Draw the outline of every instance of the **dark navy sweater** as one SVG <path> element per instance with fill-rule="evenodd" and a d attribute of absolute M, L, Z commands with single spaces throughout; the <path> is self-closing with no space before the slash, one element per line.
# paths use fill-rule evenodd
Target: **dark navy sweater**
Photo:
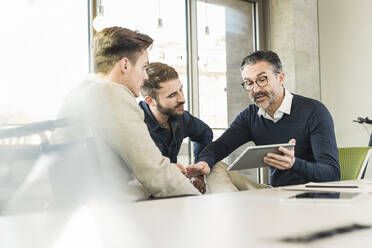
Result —
<path fill-rule="evenodd" d="M 213 133 L 208 125 L 199 119 L 191 115 L 189 112 L 185 111 L 182 116 L 169 116 L 169 122 L 171 131 L 161 126 L 153 115 L 149 107 L 145 101 L 141 101 L 139 105 L 144 112 L 145 116 L 144 120 L 147 126 L 153 140 L 162 153 L 162 155 L 168 157 L 172 163 L 176 163 L 179 152 L 184 138 L 189 137 L 194 145 L 194 155 L 196 159 L 201 151 L 213 140 Z"/>
<path fill-rule="evenodd" d="M 338 160 L 338 152 L 335 137 L 332 117 L 327 109 L 323 104 L 316 100 L 293 94 L 293 97 L 290 115 L 284 114 L 282 119 L 275 123 L 257 114 L 259 109 L 255 104 L 251 104 L 236 117 L 229 128 L 219 139 L 209 145 L 201 152 L 197 161 L 204 161 L 208 163 L 210 167 L 228 155 L 238 147 L 252 140 L 257 145 L 263 145 L 281 143 L 286 143 L 292 138 L 296 139 L 295 154 L 295 162 L 292 168 L 288 170 L 281 170 L 270 167 L 272 186 L 280 186 L 300 184 L 311 182 L 336 181 L 340 179 L 340 172 Z"/>

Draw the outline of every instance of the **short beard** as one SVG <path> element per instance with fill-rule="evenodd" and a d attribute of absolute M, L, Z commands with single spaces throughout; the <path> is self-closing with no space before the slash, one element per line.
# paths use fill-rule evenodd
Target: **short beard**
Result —
<path fill-rule="evenodd" d="M 259 106 L 256 102 L 257 97 L 261 96 L 265 96 L 269 98 L 270 100 L 265 104 L 260 107 L 261 108 L 266 110 L 269 106 L 275 102 L 279 97 L 273 94 L 269 94 L 271 93 L 264 91 L 266 92 L 259 92 L 253 95 L 253 97 L 250 97 L 253 102 L 259 107 Z"/>
<path fill-rule="evenodd" d="M 157 108 L 157 110 L 161 113 L 165 115 L 172 116 L 182 116 L 184 112 L 184 110 L 182 110 L 182 113 L 178 112 L 177 111 L 177 107 L 178 107 L 184 104 L 185 102 L 180 103 L 175 106 L 176 107 L 171 108 L 167 108 L 163 107 L 158 101 Z"/>

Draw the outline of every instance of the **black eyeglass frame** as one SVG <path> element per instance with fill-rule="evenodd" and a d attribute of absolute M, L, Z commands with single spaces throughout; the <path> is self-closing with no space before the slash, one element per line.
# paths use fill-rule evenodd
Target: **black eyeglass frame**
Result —
<path fill-rule="evenodd" d="M 269 81 L 267 76 L 262 76 L 260 77 L 255 80 L 251 86 L 247 85 L 247 82 L 245 81 L 241 83 L 241 87 L 242 86 L 244 90 L 249 91 L 250 91 L 254 88 L 254 84 L 258 85 L 257 86 L 262 88 L 263 87 L 267 86 Z M 274 71 L 274 76 L 275 76 L 281 73 L 280 71 Z M 259 81 L 262 77 L 264 82 L 265 83 L 259 83 Z"/>
<path fill-rule="evenodd" d="M 266 76 L 261 76 L 254 81 L 250 81 L 250 82 L 247 81 L 242 82 L 241 85 L 242 86 L 244 90 L 249 91 L 253 90 L 255 84 L 259 87 L 263 87 L 267 86 L 268 82 L 268 77 Z M 250 85 L 247 85 L 249 84 L 246 84 L 251 82 L 254 82 Z"/>

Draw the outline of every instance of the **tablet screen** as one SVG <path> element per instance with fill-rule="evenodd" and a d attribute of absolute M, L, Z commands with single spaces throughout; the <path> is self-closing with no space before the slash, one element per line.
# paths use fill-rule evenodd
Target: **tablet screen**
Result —
<path fill-rule="evenodd" d="M 281 152 L 277 150 L 280 147 L 284 147 L 288 149 L 290 149 L 296 145 L 293 143 L 283 143 L 281 144 L 276 144 L 256 146 L 247 147 L 235 160 L 227 169 L 228 170 L 239 170 L 257 168 L 264 167 L 268 167 L 269 165 L 264 163 L 264 157 L 265 157 L 267 153 L 272 153 L 281 154 Z"/>
<path fill-rule="evenodd" d="M 308 192 L 299 194 L 296 195 L 291 197 L 291 198 L 302 199 L 306 198 L 311 199 L 350 199 L 357 196 L 360 193 L 346 192 Z"/>

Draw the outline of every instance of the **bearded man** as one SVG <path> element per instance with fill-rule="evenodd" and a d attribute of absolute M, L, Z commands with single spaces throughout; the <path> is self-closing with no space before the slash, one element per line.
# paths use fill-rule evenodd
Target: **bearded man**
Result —
<path fill-rule="evenodd" d="M 213 139 L 213 133 L 208 125 L 188 112 L 184 110 L 185 100 L 183 90 L 183 85 L 179 79 L 177 71 L 172 67 L 162 63 L 156 62 L 149 64 L 146 68 L 148 78 L 144 80 L 143 85 L 141 89 L 141 93 L 144 98 L 139 104 L 145 115 L 144 121 L 147 125 L 148 129 L 153 140 L 164 156 L 168 157 L 172 163 L 177 163 L 177 158 L 184 138 L 189 137 L 194 144 L 194 155 L 196 159 L 199 154 Z M 206 187 L 202 177 L 196 177 L 192 178 L 193 185 L 201 191 L 200 192 L 205 193 Z M 179 168 L 184 169 L 182 165 L 178 164 Z"/>

